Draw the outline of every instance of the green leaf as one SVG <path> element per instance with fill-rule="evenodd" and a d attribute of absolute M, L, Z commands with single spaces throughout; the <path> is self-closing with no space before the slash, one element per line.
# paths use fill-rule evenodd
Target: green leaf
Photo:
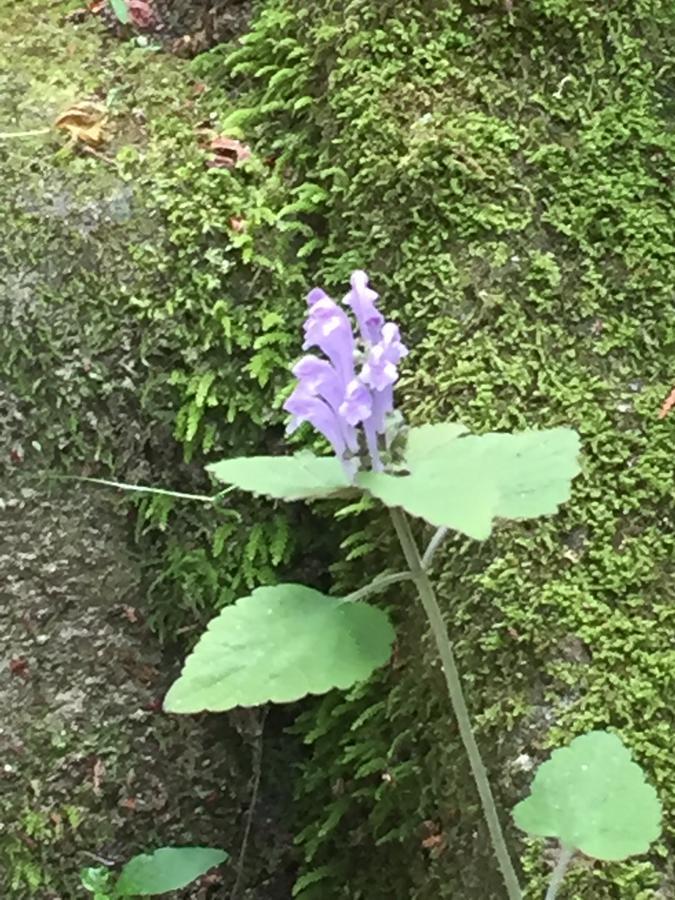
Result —
<path fill-rule="evenodd" d="M 263 494 L 273 498 L 286 500 L 313 499 L 335 495 L 351 488 L 346 476 L 338 459 L 334 457 L 317 457 L 309 453 L 301 453 L 293 456 L 269 457 L 243 457 L 225 460 L 210 465 L 206 468 L 217 480 L 257 494 Z"/>
<path fill-rule="evenodd" d="M 537 771 L 529 796 L 515 807 L 513 817 L 518 827 L 532 835 L 556 837 L 565 845 L 579 850 L 588 856 L 603 860 L 618 860 L 646 852 L 649 845 L 660 836 L 661 806 L 653 787 L 645 783 L 643 770 L 632 760 L 630 753 L 617 736 L 603 731 L 594 731 L 577 738 L 567 747 L 554 751 L 550 760 L 542 764 Z"/>
<path fill-rule="evenodd" d="M 119 21 L 123 24 L 128 24 L 130 21 L 130 15 L 126 0 L 110 0 L 113 11 Z"/>
<path fill-rule="evenodd" d="M 109 871 L 102 867 L 88 867 L 80 870 L 80 879 L 83 887 L 89 891 L 95 894 L 95 898 L 103 896 L 108 897 L 112 889 L 111 884 L 111 875 Z"/>
<path fill-rule="evenodd" d="M 116 894 L 120 896 L 155 895 L 182 888 L 215 866 L 227 860 L 228 854 L 221 850 L 201 847 L 164 847 L 151 854 L 141 854 L 131 859 L 123 868 L 115 888 Z"/>
<path fill-rule="evenodd" d="M 508 434 L 491 433 L 480 436 L 463 436 L 459 425 L 449 424 L 443 426 L 425 426 L 410 431 L 406 460 L 410 474 L 397 476 L 383 473 L 360 473 L 356 483 L 389 506 L 398 506 L 436 526 L 446 526 L 479 540 L 489 538 L 494 518 L 530 518 L 555 512 L 559 504 L 569 498 L 572 478 L 578 473 L 579 437 L 573 430 L 564 428 Z"/>
<path fill-rule="evenodd" d="M 290 702 L 309 694 L 322 694 L 334 688 L 346 688 L 366 678 L 389 658 L 395 633 L 383 611 L 362 603 L 347 603 L 300 584 L 284 584 L 272 587 L 262 587 L 225 609 L 212 621 L 186 662 L 183 671 L 166 696 L 164 708 L 172 713 L 196 713 L 202 711 L 224 711 L 239 706 L 253 706 L 268 702 Z"/>
<path fill-rule="evenodd" d="M 407 441 L 405 457 L 409 469 L 413 471 L 430 459 L 448 450 L 458 437 L 467 434 L 467 429 L 460 423 L 442 423 L 438 424 L 428 424 L 410 428 L 407 435 Z"/>

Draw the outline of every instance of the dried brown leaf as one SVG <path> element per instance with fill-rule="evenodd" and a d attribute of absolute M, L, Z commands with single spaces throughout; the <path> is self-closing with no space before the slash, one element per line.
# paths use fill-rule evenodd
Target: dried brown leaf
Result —
<path fill-rule="evenodd" d="M 663 403 L 659 413 L 659 418 L 661 419 L 665 418 L 672 409 L 675 408 L 675 387 L 671 392 Z"/>
<path fill-rule="evenodd" d="M 55 127 L 69 132 L 73 140 L 95 147 L 101 145 L 105 138 L 104 128 L 107 121 L 107 111 L 105 107 L 97 103 L 85 101 L 71 106 L 58 116 L 54 123 Z"/>
<path fill-rule="evenodd" d="M 222 167 L 233 169 L 239 164 L 251 158 L 252 154 L 250 147 L 235 139 L 222 136 L 216 136 L 211 139 L 209 147 L 214 156 L 207 164 L 212 167 Z"/>

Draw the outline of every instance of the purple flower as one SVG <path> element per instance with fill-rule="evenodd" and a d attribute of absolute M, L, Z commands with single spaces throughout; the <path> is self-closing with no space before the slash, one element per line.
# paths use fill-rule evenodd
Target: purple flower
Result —
<path fill-rule="evenodd" d="M 308 295 L 308 302 L 314 294 L 316 299 L 311 301 L 309 313 L 304 326 L 305 338 L 303 349 L 317 347 L 324 352 L 344 381 L 345 386 L 353 378 L 355 342 L 350 321 L 342 309 L 318 288 Z"/>
<path fill-rule="evenodd" d="M 341 404 L 338 411 L 341 417 L 351 426 L 355 426 L 369 418 L 372 413 L 372 395 L 368 388 L 355 378 L 347 386 L 343 402 Z"/>
<path fill-rule="evenodd" d="M 303 421 L 307 421 L 330 442 L 338 458 L 344 459 L 348 450 L 352 453 L 356 453 L 358 449 L 358 441 L 355 428 L 351 427 L 321 398 L 313 394 L 301 381 L 286 401 L 283 408 L 292 415 L 288 428 L 288 434 L 293 433 Z"/>
<path fill-rule="evenodd" d="M 367 343 L 376 343 L 380 338 L 384 318 L 374 305 L 379 295 L 368 286 L 368 276 L 363 270 L 356 270 L 352 273 L 350 281 L 352 290 L 344 297 L 344 303 L 352 309 L 357 320 L 362 339 Z"/>
<path fill-rule="evenodd" d="M 387 430 L 386 416 L 393 410 L 393 386 L 398 377 L 397 365 L 408 351 L 401 341 L 398 327 L 393 322 L 386 322 L 374 304 L 379 295 L 368 287 L 366 272 L 357 269 L 351 276 L 352 289 L 344 299 L 355 315 L 363 344 L 358 355 L 363 361 L 361 371 L 356 375 L 354 362 L 357 345 L 350 320 L 344 311 L 320 288 L 314 288 L 307 296 L 309 310 L 304 326 L 305 339 L 303 349 L 315 347 L 322 351 L 326 358 L 311 354 L 302 357 L 292 370 L 299 383 L 283 406 L 292 416 L 288 431 L 293 432 L 302 421 L 307 421 L 329 441 L 351 480 L 358 467 L 358 455 L 363 449 L 358 437 L 360 430 L 373 470 L 383 469 L 380 453 L 380 440 Z"/>
<path fill-rule="evenodd" d="M 395 323 L 386 322 L 381 329 L 381 341 L 369 349 L 359 377 L 373 391 L 373 422 L 379 434 L 386 432 L 386 416 L 393 411 L 393 386 L 398 378 L 397 364 L 407 355 L 408 351 L 401 341 L 398 327 Z"/>
<path fill-rule="evenodd" d="M 292 372 L 304 386 L 311 395 L 320 397 L 327 402 L 334 412 L 337 412 L 344 398 L 345 388 L 341 378 L 331 363 L 316 356 L 310 354 L 305 356 L 293 367 Z"/>
<path fill-rule="evenodd" d="M 367 355 L 360 374 L 360 379 L 375 391 L 383 391 L 395 383 L 398 377 L 397 366 L 401 359 L 407 355 L 408 351 L 400 340 L 400 333 L 396 324 L 387 321 L 381 329 L 381 339 L 378 343 L 371 347 Z"/>

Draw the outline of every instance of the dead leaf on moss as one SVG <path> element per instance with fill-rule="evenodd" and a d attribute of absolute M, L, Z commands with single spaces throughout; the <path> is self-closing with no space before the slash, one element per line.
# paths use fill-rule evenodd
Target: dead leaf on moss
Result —
<path fill-rule="evenodd" d="M 69 132 L 73 141 L 83 143 L 89 146 L 98 147 L 105 141 L 105 126 L 107 122 L 107 111 L 105 107 L 95 102 L 84 101 L 71 106 L 58 116 L 54 123 L 55 127 Z"/>
<path fill-rule="evenodd" d="M 147 0 L 126 0 L 129 14 L 132 23 L 139 29 L 150 29 L 160 24 L 154 8 Z"/>
<path fill-rule="evenodd" d="M 239 164 L 251 158 L 252 154 L 249 146 L 235 139 L 219 136 L 212 138 L 209 145 L 209 149 L 215 155 L 206 163 L 210 167 L 216 167 L 233 169 Z"/>
<path fill-rule="evenodd" d="M 234 232 L 238 233 L 242 233 L 246 231 L 246 221 L 242 218 L 238 216 L 232 216 L 229 220 L 230 227 Z"/>
<path fill-rule="evenodd" d="M 446 836 L 438 824 L 430 820 L 426 820 L 423 824 L 427 835 L 421 840 L 421 846 L 425 849 L 429 850 L 432 858 L 436 858 L 441 855 L 446 848 L 447 842 Z"/>
<path fill-rule="evenodd" d="M 673 389 L 664 402 L 660 410 L 659 414 L 659 418 L 661 419 L 665 418 L 672 409 L 675 408 L 675 387 Z"/>
<path fill-rule="evenodd" d="M 93 766 L 92 777 L 94 794 L 97 796 L 102 796 L 102 790 L 101 786 L 105 775 L 105 765 L 100 758 L 96 758 Z"/>

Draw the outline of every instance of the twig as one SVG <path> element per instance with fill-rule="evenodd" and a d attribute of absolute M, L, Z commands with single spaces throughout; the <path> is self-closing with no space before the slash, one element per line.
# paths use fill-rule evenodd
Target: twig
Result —
<path fill-rule="evenodd" d="M 257 803 L 262 771 L 263 745 L 263 732 L 268 710 L 267 707 L 262 710 L 254 745 L 252 763 L 252 784 L 251 793 L 237 865 L 237 875 L 229 900 L 237 900 L 243 885 L 244 873 L 244 866 L 253 820 Z"/>
<path fill-rule="evenodd" d="M 110 165 L 117 166 L 117 161 L 106 156 L 97 150 L 93 147 L 87 144 L 82 144 L 83 148 L 86 152 L 103 161 Z"/>
<path fill-rule="evenodd" d="M 111 480 L 81 476 L 53 475 L 50 477 L 60 480 L 74 480 L 114 487 L 122 490 L 155 494 L 183 499 L 193 500 L 205 503 L 214 503 L 226 494 L 234 490 L 234 487 L 228 488 L 212 496 L 207 495 L 195 494 L 139 485 L 135 485 Z"/>
<path fill-rule="evenodd" d="M 52 130 L 51 127 L 45 127 L 40 129 L 36 129 L 18 132 L 8 132 L 0 133 L 0 140 L 15 138 L 24 138 L 36 136 L 41 136 L 47 134 Z"/>

